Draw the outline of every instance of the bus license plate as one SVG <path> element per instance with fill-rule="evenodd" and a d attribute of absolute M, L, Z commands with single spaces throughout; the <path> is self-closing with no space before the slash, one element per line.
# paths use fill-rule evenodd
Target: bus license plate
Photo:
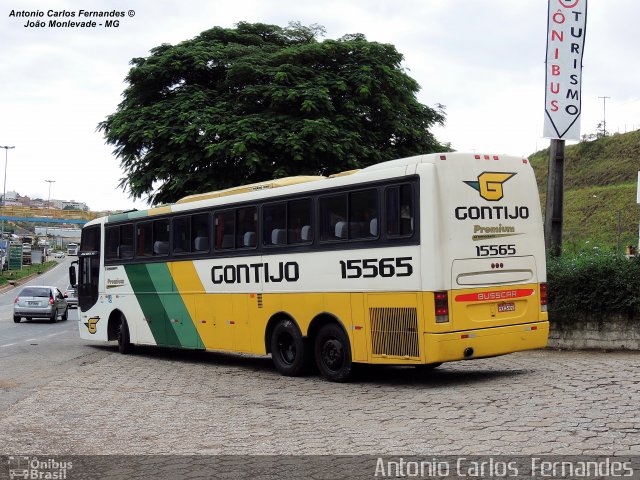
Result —
<path fill-rule="evenodd" d="M 509 303 L 502 303 L 498 305 L 498 312 L 513 312 L 516 310 L 515 305 L 515 303 L 511 302 L 507 302 Z"/>

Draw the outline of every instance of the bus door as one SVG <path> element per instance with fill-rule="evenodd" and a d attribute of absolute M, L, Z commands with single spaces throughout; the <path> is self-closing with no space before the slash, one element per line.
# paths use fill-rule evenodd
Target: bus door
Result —
<path fill-rule="evenodd" d="M 100 243 L 101 228 L 98 224 L 94 226 L 88 227 L 83 230 L 81 242 L 82 250 L 79 260 L 78 279 L 78 304 L 81 312 L 85 312 L 97 303 L 99 294 L 100 268 Z"/>

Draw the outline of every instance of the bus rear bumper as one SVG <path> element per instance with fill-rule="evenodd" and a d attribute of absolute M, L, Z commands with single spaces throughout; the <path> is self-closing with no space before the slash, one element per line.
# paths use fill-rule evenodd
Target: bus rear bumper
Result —
<path fill-rule="evenodd" d="M 542 348 L 546 347 L 549 331 L 549 321 L 501 327 L 446 333 L 432 333 L 425 336 L 426 363 L 434 363 L 496 356 L 521 351 Z"/>

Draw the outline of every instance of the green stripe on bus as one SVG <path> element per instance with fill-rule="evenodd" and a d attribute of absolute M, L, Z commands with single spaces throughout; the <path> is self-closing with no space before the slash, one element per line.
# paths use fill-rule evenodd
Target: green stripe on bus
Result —
<path fill-rule="evenodd" d="M 169 327 L 169 318 L 163 306 L 163 303 L 149 272 L 147 265 L 141 264 L 136 265 L 125 265 L 125 269 L 131 285 L 140 306 L 146 319 L 155 340 L 158 345 L 180 345 L 173 328 Z"/>
<path fill-rule="evenodd" d="M 202 348 L 203 344 L 191 317 L 177 288 L 174 282 L 167 264 L 165 263 L 152 263 L 146 265 L 151 279 L 154 284 L 156 291 L 163 292 L 162 297 L 162 303 L 168 318 L 167 328 L 172 329 L 178 341 L 176 345 L 189 348 Z"/>

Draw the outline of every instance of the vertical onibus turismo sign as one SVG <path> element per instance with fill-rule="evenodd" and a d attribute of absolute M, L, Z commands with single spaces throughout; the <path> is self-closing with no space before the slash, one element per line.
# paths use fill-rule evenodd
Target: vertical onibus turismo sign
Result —
<path fill-rule="evenodd" d="M 566 140 L 580 140 L 580 134 L 582 58 L 586 32 L 587 0 L 549 0 L 547 38 L 545 106 L 544 131 L 543 136 L 547 138 Z"/>

